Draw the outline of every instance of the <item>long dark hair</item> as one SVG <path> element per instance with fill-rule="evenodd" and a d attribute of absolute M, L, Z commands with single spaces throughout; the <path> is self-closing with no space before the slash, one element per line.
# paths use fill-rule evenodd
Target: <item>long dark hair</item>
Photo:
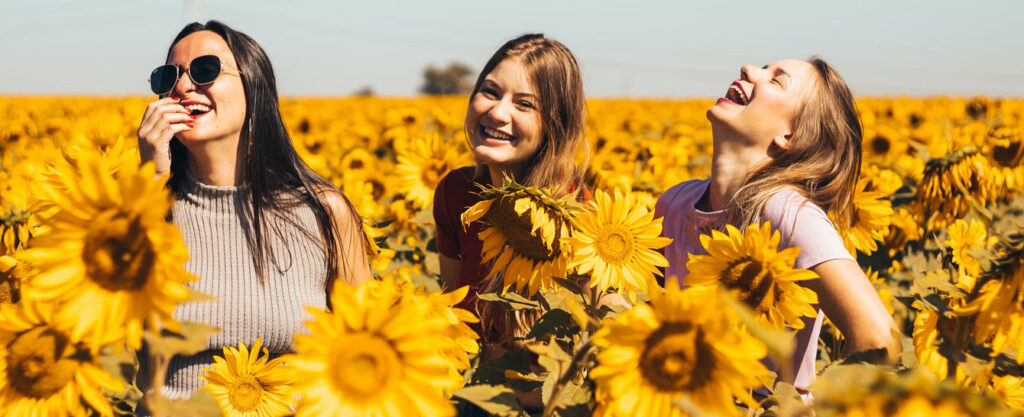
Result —
<path fill-rule="evenodd" d="M 239 70 L 246 100 L 245 125 L 239 143 L 239 156 L 243 179 L 248 185 L 246 217 L 252 228 L 245 228 L 247 242 L 260 283 L 264 283 L 269 261 L 280 270 L 282 266 L 269 249 L 268 232 L 275 234 L 281 244 L 286 242 L 277 221 L 266 221 L 270 218 L 282 220 L 312 238 L 316 238 L 285 211 L 302 203 L 310 207 L 317 220 L 327 259 L 327 289 L 339 275 L 340 255 L 340 241 L 332 215 L 321 196 L 336 191 L 351 209 L 355 230 L 361 230 L 361 221 L 349 202 L 339 190 L 305 164 L 295 150 L 280 114 L 275 75 L 267 54 L 251 37 L 215 20 L 203 24 L 197 22 L 186 25 L 177 35 L 168 50 L 168 60 L 174 46 L 185 37 L 198 31 L 211 31 L 224 39 L 235 59 Z M 180 194 L 184 182 L 188 150 L 176 138 L 170 142 L 171 164 L 171 178 L 167 184 L 172 190 Z"/>

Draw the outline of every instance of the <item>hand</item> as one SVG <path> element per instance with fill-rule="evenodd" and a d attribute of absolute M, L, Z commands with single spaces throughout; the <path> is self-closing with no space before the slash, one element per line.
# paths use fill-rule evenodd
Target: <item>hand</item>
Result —
<path fill-rule="evenodd" d="M 193 120 L 188 111 L 179 103 L 180 98 L 167 97 L 155 101 L 149 104 L 138 129 L 139 149 L 142 162 L 154 161 L 156 165 L 157 178 L 170 172 L 171 165 L 169 143 L 176 133 L 191 129 Z"/>

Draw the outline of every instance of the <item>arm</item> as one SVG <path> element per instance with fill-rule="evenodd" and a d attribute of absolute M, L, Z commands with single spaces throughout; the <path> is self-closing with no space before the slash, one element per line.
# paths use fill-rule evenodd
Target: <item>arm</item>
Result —
<path fill-rule="evenodd" d="M 890 357 L 899 352 L 899 342 L 894 336 L 896 329 L 896 323 L 883 305 L 875 289 L 856 262 L 848 259 L 835 259 L 818 264 L 810 269 L 819 275 L 820 279 L 804 281 L 805 285 L 818 294 L 820 306 L 826 315 L 837 327 L 847 340 L 841 353 L 843 357 L 853 353 L 874 349 L 885 348 L 890 352 Z"/>
<path fill-rule="evenodd" d="M 439 253 L 438 255 L 439 259 L 442 290 L 449 291 L 456 289 L 457 281 L 457 277 L 462 263 L 461 259 L 454 259 Z"/>
<path fill-rule="evenodd" d="M 366 238 L 363 232 L 362 227 L 354 210 L 343 196 L 337 192 L 329 191 L 321 195 L 332 217 L 338 242 L 338 268 L 339 278 L 352 285 L 356 286 L 372 278 L 366 251 Z"/>

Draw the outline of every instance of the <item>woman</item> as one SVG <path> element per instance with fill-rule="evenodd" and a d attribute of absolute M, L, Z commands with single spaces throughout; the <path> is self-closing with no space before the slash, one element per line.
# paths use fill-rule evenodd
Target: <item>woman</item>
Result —
<path fill-rule="evenodd" d="M 739 77 L 707 113 L 713 132 L 712 174 L 708 180 L 691 180 L 674 186 L 658 199 L 655 216 L 665 216 L 663 235 L 675 239 L 664 251 L 670 264 L 665 275 L 686 282 L 688 254 L 705 254 L 698 237 L 730 224 L 744 230 L 747 225 L 768 222 L 782 235 L 780 247 L 802 247 L 794 267 L 813 270 L 821 278 L 803 282 L 818 294 L 819 313 L 816 319 L 805 319 L 806 325 L 797 332 L 797 346 L 792 359 L 794 372 L 787 381 L 804 390 L 814 380 L 817 343 L 824 312 L 846 337 L 844 354 L 879 348 L 895 348 L 892 332 L 896 325 L 859 266 L 847 251 L 835 227 L 849 228 L 853 209 L 853 197 L 861 162 L 861 130 L 852 94 L 837 73 L 821 59 L 781 61 L 762 67 L 743 66 Z M 828 218 L 829 211 L 839 220 L 836 226 Z"/>
<path fill-rule="evenodd" d="M 207 351 L 171 360 L 162 394 L 173 399 L 189 396 L 204 383 L 197 378 L 224 346 L 250 345 L 259 337 L 273 356 L 292 351 L 292 334 L 304 331 L 305 305 L 328 309 L 327 294 L 336 278 L 355 285 L 371 278 L 359 218 L 342 193 L 302 162 L 292 145 L 280 115 L 274 73 L 266 53 L 252 38 L 216 21 L 188 24 L 173 40 L 164 65 L 154 70 L 150 78 L 152 90 L 162 97 L 149 105 L 137 132 L 143 162 L 154 161 L 159 175 L 170 173 L 168 186 L 176 197 L 169 219 L 179 228 L 192 257 L 185 267 L 200 279 L 191 285 L 194 290 L 217 297 L 215 301 L 183 304 L 173 314 L 177 320 L 202 322 L 222 329 L 208 341 Z M 140 385 L 149 384 L 146 348 L 140 354 Z"/>
<path fill-rule="evenodd" d="M 483 281 L 489 270 L 489 265 L 481 265 L 481 242 L 477 236 L 484 226 L 478 221 L 465 230 L 461 224 L 461 215 L 470 206 L 480 201 L 477 184 L 502 186 L 507 175 L 520 183 L 550 189 L 554 195 L 581 195 L 584 169 L 575 164 L 577 151 L 584 146 L 585 105 L 580 70 L 571 52 L 561 43 L 538 34 L 527 34 L 507 42 L 488 60 L 475 83 L 466 116 L 465 129 L 478 165 L 454 170 L 441 180 L 434 195 L 434 210 L 442 282 L 448 290 L 470 285 L 469 294 L 460 306 L 480 315 L 485 359 L 497 357 L 512 345 L 507 342 L 515 335 L 522 336 L 529 328 L 522 317 L 507 317 L 503 308 L 492 303 L 478 303 L 477 293 L 494 291 L 502 280 L 496 278 L 486 285 Z M 530 399 L 521 396 L 524 405 L 540 406 L 539 391 Z"/>

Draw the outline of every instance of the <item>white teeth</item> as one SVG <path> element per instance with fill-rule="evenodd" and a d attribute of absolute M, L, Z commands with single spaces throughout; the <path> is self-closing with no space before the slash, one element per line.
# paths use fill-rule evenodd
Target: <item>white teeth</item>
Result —
<path fill-rule="evenodd" d="M 729 90 L 731 98 L 736 99 L 734 100 L 737 104 L 746 105 L 749 99 L 748 99 L 744 91 L 735 84 L 731 84 Z"/>
<path fill-rule="evenodd" d="M 512 140 L 514 137 L 492 129 L 484 127 L 484 133 L 488 135 L 499 139 L 506 140 Z"/>
<path fill-rule="evenodd" d="M 185 107 L 185 108 L 191 112 L 197 112 L 195 111 L 203 112 L 207 112 L 211 110 L 212 109 L 208 106 L 201 104 L 192 104 Z"/>

